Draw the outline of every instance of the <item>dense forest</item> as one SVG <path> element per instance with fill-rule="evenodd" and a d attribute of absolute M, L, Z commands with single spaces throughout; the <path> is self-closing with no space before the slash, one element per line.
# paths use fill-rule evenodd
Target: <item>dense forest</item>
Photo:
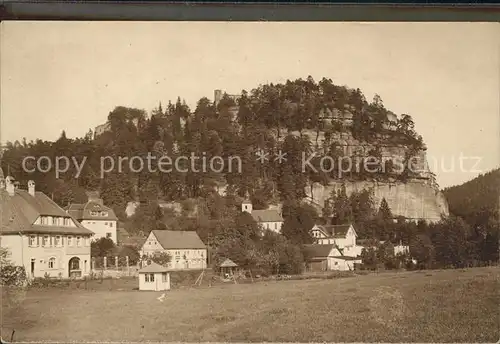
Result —
<path fill-rule="evenodd" d="M 112 110 L 107 119 L 111 129 L 95 138 L 91 130 L 82 138 L 68 138 L 64 131 L 55 142 L 38 140 L 9 142 L 3 154 L 1 166 L 23 184 L 32 178 L 36 183 L 37 189 L 52 197 L 61 206 L 87 200 L 85 191 L 98 190 L 106 205 L 112 207 L 130 234 L 146 234 L 153 229 L 196 230 L 200 236 L 215 252 L 215 257 L 229 257 L 242 266 L 297 272 L 301 269 L 303 260 L 301 245 L 313 241 L 308 232 L 314 223 L 338 224 L 354 223 L 360 239 L 372 239 L 376 242 L 385 241 L 383 248 L 378 244 L 364 252 L 364 261 L 373 266 L 384 264 L 389 267 L 407 262 L 408 257 L 395 257 L 388 254 L 387 245 L 402 243 L 410 246 L 411 252 L 421 267 L 444 266 L 462 266 L 479 261 L 490 262 L 498 258 L 498 234 L 492 230 L 499 222 L 482 223 L 482 212 L 491 210 L 490 196 L 484 200 L 486 207 L 481 207 L 479 187 L 467 194 L 471 204 L 461 203 L 460 188 L 446 190 L 453 216 L 437 224 L 413 223 L 393 217 L 385 199 L 379 206 L 374 205 L 372 192 L 366 190 L 346 196 L 345 188 L 332 192 L 320 214 L 317 209 L 303 202 L 305 187 L 312 182 L 326 183 L 339 177 L 337 165 L 325 173 L 303 173 L 300 159 L 303 152 L 316 151 L 319 145 L 330 157 L 342 157 L 344 153 L 336 139 L 338 133 L 347 133 L 358 140 L 372 144 L 375 148 L 364 156 L 351 156 L 359 164 L 347 177 L 353 180 L 397 178 L 403 181 L 413 175 L 409 168 L 398 174 L 392 173 L 390 160 L 385 162 L 388 166 L 375 166 L 376 174 L 360 168 L 369 156 L 380 157 L 380 144 L 387 143 L 408 147 L 407 160 L 424 147 L 422 139 L 415 131 L 412 117 L 404 113 L 397 117 L 386 108 L 378 94 L 369 103 L 360 90 L 334 85 L 331 80 L 324 78 L 317 83 L 310 77 L 280 84 L 263 85 L 249 92 L 243 91 L 236 103 L 226 94 L 217 105 L 207 98 L 200 99 L 193 111 L 179 97 L 175 103 L 168 102 L 164 109 L 161 104 L 149 114 L 144 110 L 119 106 Z M 173 170 L 168 173 L 158 172 L 157 159 L 152 161 L 153 172 L 148 169 L 138 171 L 127 162 L 121 168 L 102 174 L 102 157 L 111 157 L 115 162 L 120 157 L 145 157 L 149 154 L 156 157 L 203 156 L 209 158 L 219 156 L 228 165 L 231 157 L 238 156 L 242 162 L 242 171 L 202 172 L 199 165 L 185 171 Z M 240 211 L 241 198 L 250 196 L 255 209 L 264 209 L 270 204 L 281 203 L 284 222 L 281 236 L 270 232 L 259 236 L 256 224 L 250 216 Z M 56 158 L 66 156 L 83 166 L 81 171 L 72 163 L 57 177 L 53 167 L 42 164 L 31 174 L 23 170 L 22 163 L 27 156 Z M 287 154 L 287 160 L 281 163 L 271 160 L 264 164 L 257 161 L 255 154 L 261 149 L 275 153 L 280 150 Z M 159 201 L 174 201 L 182 204 L 181 214 L 159 207 Z M 128 201 L 142 201 L 134 215 L 127 219 L 124 211 Z M 397 118 L 392 129 L 388 129 L 388 118 Z M 224 197 L 217 192 L 217 186 L 225 186 Z M 302 134 L 306 131 L 316 133 L 316 139 Z M 324 134 L 324 142 L 318 143 L 319 132 Z M 313 159 L 312 164 L 319 167 L 319 159 Z M 485 180 L 483 189 L 489 189 Z M 197 216 L 191 216 L 194 208 Z"/>
<path fill-rule="evenodd" d="M 199 99 L 193 112 L 179 97 L 175 104 L 169 102 L 165 109 L 160 105 L 149 114 L 143 110 L 119 106 L 109 113 L 110 130 L 94 139 L 92 131 L 82 138 L 69 139 L 64 133 L 54 142 L 38 140 L 29 142 L 25 140 L 8 143 L 2 159 L 2 167 L 22 183 L 34 179 L 40 190 L 50 195 L 61 205 L 84 200 L 84 190 L 100 190 L 106 204 L 113 207 L 120 218 L 124 219 L 125 202 L 132 200 L 154 200 L 177 201 L 192 198 L 207 197 L 217 185 L 227 185 L 227 191 L 242 196 L 250 194 L 258 210 L 269 203 L 287 200 L 298 200 L 304 197 L 304 187 L 311 182 L 327 183 L 329 179 L 338 178 L 337 165 L 327 173 L 303 173 L 301 167 L 301 153 L 315 150 L 320 143 L 302 134 L 305 130 L 324 133 L 323 146 L 328 156 L 340 157 L 343 153 L 334 137 L 336 133 L 347 132 L 358 140 L 374 143 L 375 149 L 365 155 L 379 157 L 380 153 L 377 144 L 387 142 L 409 146 L 408 159 L 423 147 L 422 138 L 415 132 L 412 117 L 403 113 L 394 125 L 395 130 L 387 130 L 388 115 L 393 113 L 386 109 L 378 95 L 369 103 L 360 90 L 334 85 L 331 80 L 323 78 L 318 84 L 310 77 L 280 84 L 263 85 L 249 92 L 243 91 L 237 105 L 226 94 L 216 106 L 206 98 Z M 112 157 L 116 162 L 119 157 L 146 156 L 148 152 L 157 158 L 166 155 L 172 158 L 191 155 L 211 157 L 221 156 L 227 167 L 233 163 L 229 158 L 236 156 L 242 159 L 242 173 L 228 168 L 221 172 L 210 171 L 198 173 L 191 170 L 186 172 L 174 171 L 167 173 L 144 171 L 137 172 L 126 162 L 121 172 L 113 171 L 101 177 L 101 157 Z M 80 163 L 84 161 L 83 169 L 76 179 L 77 168 L 71 163 L 67 171 L 56 177 L 53 165 L 47 173 L 40 172 L 38 167 L 34 173 L 26 173 L 21 166 L 25 156 L 48 156 L 53 163 L 58 156 L 67 156 Z M 279 164 L 272 160 L 264 165 L 256 161 L 255 154 L 260 148 L 270 152 L 284 151 L 288 158 L 285 163 Z M 365 156 L 352 156 L 357 163 L 348 178 L 364 180 L 368 174 L 363 168 Z M 384 169 L 374 166 L 379 173 L 370 172 L 370 178 L 383 178 L 391 174 L 391 161 L 385 161 Z M 407 178 L 411 172 L 404 171 L 397 178 Z M 343 117 L 353 119 L 347 127 Z M 318 168 L 319 160 L 313 159 L 311 163 Z M 234 121 L 232 114 L 236 106 L 237 112 Z"/>

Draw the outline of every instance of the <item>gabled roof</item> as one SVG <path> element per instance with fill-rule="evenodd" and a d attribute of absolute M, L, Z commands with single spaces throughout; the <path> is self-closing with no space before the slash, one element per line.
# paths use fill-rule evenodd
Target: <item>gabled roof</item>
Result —
<path fill-rule="evenodd" d="M 71 204 L 65 208 L 67 212 L 80 221 L 83 220 L 104 220 L 117 221 L 118 219 L 112 209 L 94 200 L 91 200 L 86 203 L 82 204 Z M 107 212 L 109 214 L 106 216 L 99 216 L 91 215 L 91 211 L 103 212 Z"/>
<path fill-rule="evenodd" d="M 40 192 L 35 192 L 34 196 L 25 190 L 17 189 L 11 197 L 5 190 L 0 190 L 0 207 L 1 211 L 0 222 L 0 233 L 5 234 L 32 233 L 55 234 L 74 234 L 91 235 L 95 233 L 85 228 L 69 214 L 67 213 L 52 200 L 44 194 Z M 49 216 L 69 218 L 74 222 L 75 227 L 71 227 L 44 225 L 37 225 L 33 223 L 41 216 Z"/>
<path fill-rule="evenodd" d="M 283 219 L 279 212 L 275 209 L 270 209 L 266 210 L 253 210 L 251 215 L 255 221 L 259 223 L 262 222 L 283 222 Z"/>
<path fill-rule="evenodd" d="M 206 249 L 206 246 L 201 240 L 196 232 L 197 231 L 182 231 L 160 230 L 153 230 L 151 233 L 155 236 L 158 241 L 163 248 L 164 249 Z"/>
<path fill-rule="evenodd" d="M 219 265 L 221 266 L 219 267 L 237 267 L 238 265 L 231 260 L 229 259 L 225 259 L 223 263 Z"/>
<path fill-rule="evenodd" d="M 322 231 L 325 235 L 325 236 L 333 238 L 345 238 L 349 229 L 352 226 L 349 224 L 345 225 L 316 225 L 312 228 L 314 229 L 315 227 Z M 356 232 L 353 227 L 356 236 L 357 236 Z"/>
<path fill-rule="evenodd" d="M 316 244 L 312 244 L 310 245 L 305 245 L 303 246 L 304 250 L 304 258 L 311 260 L 312 259 L 326 259 L 329 255 L 331 251 L 335 248 L 335 245 L 331 244 L 322 245 Z"/>
<path fill-rule="evenodd" d="M 143 268 L 138 271 L 140 273 L 153 273 L 168 272 L 169 270 L 169 269 L 156 263 L 152 261 L 151 262 L 148 266 L 147 266 Z"/>

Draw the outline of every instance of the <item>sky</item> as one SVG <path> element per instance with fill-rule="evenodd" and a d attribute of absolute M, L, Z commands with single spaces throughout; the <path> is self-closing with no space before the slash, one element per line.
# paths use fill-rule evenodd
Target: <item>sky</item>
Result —
<path fill-rule="evenodd" d="M 106 121 L 108 113 L 117 105 L 141 108 L 150 112 L 160 101 L 164 104 L 180 96 L 194 109 L 197 100 L 205 96 L 212 100 L 214 88 L 233 94 L 270 82 L 276 83 L 311 76 L 317 81 L 325 77 L 337 84 L 361 89 L 369 101 L 375 93 L 380 95 L 386 107 L 397 114 L 411 114 L 428 148 L 427 157 L 441 187 L 459 184 L 500 165 L 500 25 L 495 23 L 332 23 L 196 22 L 1 22 L 0 27 L 0 142 L 28 139 L 56 140 L 64 129 L 69 137 L 81 137 L 89 130 Z"/>

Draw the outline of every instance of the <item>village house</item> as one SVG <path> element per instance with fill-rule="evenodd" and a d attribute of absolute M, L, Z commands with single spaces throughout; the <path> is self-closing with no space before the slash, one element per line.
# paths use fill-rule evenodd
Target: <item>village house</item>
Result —
<path fill-rule="evenodd" d="M 252 203 L 248 200 L 242 201 L 242 211 L 251 214 L 252 217 L 263 230 L 267 229 L 275 232 L 280 233 L 284 221 L 280 212 L 276 209 L 257 210 L 253 210 Z"/>
<path fill-rule="evenodd" d="M 88 201 L 83 204 L 71 204 L 65 208 L 67 212 L 81 223 L 84 227 L 89 229 L 95 233 L 93 240 L 98 240 L 103 237 L 111 239 L 117 245 L 117 225 L 118 219 L 112 209 L 104 205 L 102 200 L 97 192 L 88 192 Z"/>
<path fill-rule="evenodd" d="M 11 255 L 7 258 L 15 265 L 24 267 L 29 278 L 49 276 L 65 278 L 72 277 L 82 277 L 88 275 L 90 271 L 90 243 L 93 232 L 83 226 L 43 193 L 35 191 L 35 184 L 32 180 L 28 182 L 28 191 L 16 188 L 13 177 L 9 177 L 0 180 L 0 239 L 1 247 L 6 248 Z"/>
<path fill-rule="evenodd" d="M 361 252 L 362 247 L 356 245 L 357 234 L 353 226 L 349 224 L 344 225 L 314 225 L 310 232 L 315 244 L 334 244 L 344 250 L 344 255 L 357 257 Z"/>
<path fill-rule="evenodd" d="M 351 271 L 355 269 L 354 264 L 361 264 L 362 262 L 360 258 L 355 256 L 350 256 L 344 255 L 342 250 L 336 244 L 313 244 L 311 245 L 304 245 L 304 256 L 306 263 L 306 271 L 327 271 L 331 270 L 346 271 Z"/>
<path fill-rule="evenodd" d="M 313 245 L 305 245 L 305 253 L 306 265 L 308 269 L 317 271 L 334 270 L 354 270 L 354 263 L 362 263 L 359 257 L 362 248 L 356 245 L 357 234 L 353 226 L 349 224 L 345 225 L 316 225 L 311 229 L 310 233 L 314 240 Z"/>
<path fill-rule="evenodd" d="M 140 251 L 141 256 L 151 256 L 157 253 L 168 253 L 172 259 L 166 267 L 170 269 L 205 269 L 207 266 L 207 247 L 201 240 L 195 231 L 182 231 L 160 230 L 153 230 L 146 239 Z"/>

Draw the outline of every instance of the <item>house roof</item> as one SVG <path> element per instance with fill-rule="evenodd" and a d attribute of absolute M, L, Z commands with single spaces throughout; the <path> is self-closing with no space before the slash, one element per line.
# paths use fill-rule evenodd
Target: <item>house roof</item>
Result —
<path fill-rule="evenodd" d="M 311 244 L 309 245 L 305 245 L 303 246 L 304 250 L 304 255 L 306 259 L 310 259 L 327 258 L 332 250 L 336 247 L 332 244 L 319 245 L 321 244 Z"/>
<path fill-rule="evenodd" d="M 86 203 L 82 204 L 71 204 L 65 208 L 67 212 L 80 221 L 83 220 L 104 220 L 117 221 L 118 219 L 112 209 L 106 206 L 95 200 L 90 200 Z M 99 216 L 91 215 L 91 211 L 99 211 Z M 107 212 L 108 216 L 101 216 L 100 213 L 101 211 Z"/>
<path fill-rule="evenodd" d="M 330 237 L 337 238 L 345 238 L 350 227 L 351 227 L 350 223 L 345 225 L 316 225 L 317 228 L 324 232 L 324 234 Z"/>
<path fill-rule="evenodd" d="M 85 228 L 74 218 L 60 207 L 51 199 L 41 192 L 35 192 L 34 196 L 24 190 L 16 189 L 13 196 L 8 194 L 6 190 L 0 190 L 0 206 L 1 212 L 0 221 L 0 233 L 5 234 L 32 233 L 61 234 L 74 234 L 91 235 L 95 233 Z M 39 216 L 52 216 L 69 218 L 74 222 L 75 226 L 71 227 L 44 225 L 38 225 L 34 224 Z"/>
<path fill-rule="evenodd" d="M 152 261 L 151 262 L 148 266 L 147 266 L 143 268 L 138 271 L 140 273 L 153 273 L 168 272 L 169 270 L 169 269 L 156 263 Z"/>
<path fill-rule="evenodd" d="M 231 260 L 229 259 L 225 259 L 223 263 L 219 265 L 221 266 L 219 267 L 237 267 L 238 265 Z"/>
<path fill-rule="evenodd" d="M 259 223 L 260 222 L 281 222 L 284 220 L 283 219 L 279 212 L 275 209 L 269 209 L 267 210 L 253 210 L 251 214 L 254 220 Z"/>
<path fill-rule="evenodd" d="M 156 238 L 160 244 L 164 249 L 206 249 L 206 245 L 203 243 L 196 232 L 197 231 L 182 231 L 160 230 L 153 230 L 152 233 Z"/>

